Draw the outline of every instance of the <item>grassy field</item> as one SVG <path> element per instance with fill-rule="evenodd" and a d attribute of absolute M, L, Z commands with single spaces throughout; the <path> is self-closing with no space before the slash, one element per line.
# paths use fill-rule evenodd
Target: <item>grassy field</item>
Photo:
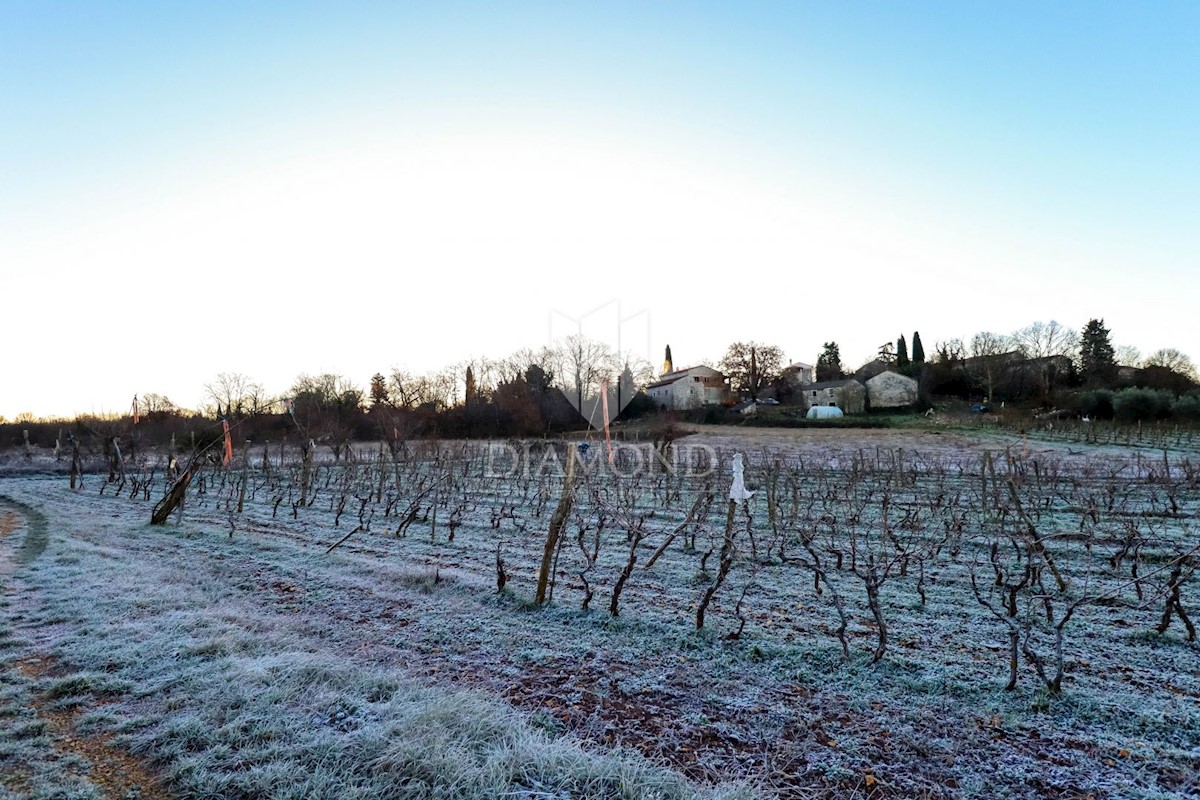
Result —
<path fill-rule="evenodd" d="M 1177 614 L 1157 633 L 1173 588 L 1190 614 L 1199 534 L 1198 454 L 1189 450 L 916 430 L 779 431 L 707 427 L 676 442 L 674 474 L 648 451 L 625 447 L 612 470 L 591 447 L 554 558 L 552 600 L 540 608 L 532 600 L 549 527 L 562 498 L 565 448 L 544 443 L 422 445 L 387 454 L 363 444 L 352 464 L 318 460 L 306 470 L 293 453 L 251 451 L 247 466 L 208 467 L 194 480 L 184 509 L 163 526 L 149 526 L 151 508 L 166 490 L 162 459 L 146 453 L 116 480 L 90 473 L 73 492 L 51 463 L 0 479 L 0 776 L 0 797 L 186 797 L 1193 797 L 1200 791 L 1200 651 Z M 729 457 L 743 452 L 754 500 L 728 514 Z"/>

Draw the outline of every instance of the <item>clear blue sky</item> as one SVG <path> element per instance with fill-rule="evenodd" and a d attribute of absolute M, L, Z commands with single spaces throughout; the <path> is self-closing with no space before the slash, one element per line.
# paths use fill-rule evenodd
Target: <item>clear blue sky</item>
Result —
<path fill-rule="evenodd" d="M 1078 329 L 1092 316 L 1105 318 L 1115 341 L 1148 351 L 1171 345 L 1200 358 L 1200 289 L 1200 5 L 1193 3 L 324 4 L 0 2 L 0 338 L 6 349 L 0 416 L 122 410 L 134 393 L 158 392 L 190 407 L 218 371 L 241 371 L 281 394 L 298 372 L 336 371 L 365 386 L 371 373 L 399 366 L 418 371 L 546 343 L 552 315 L 580 316 L 611 299 L 650 318 L 639 344 L 654 361 L 669 341 L 679 362 L 716 359 L 733 338 L 778 343 L 791 359 L 813 362 L 824 340 L 837 340 L 850 365 L 866 359 L 881 342 L 920 330 L 925 344 L 986 329 L 1004 332 L 1049 318 Z"/>

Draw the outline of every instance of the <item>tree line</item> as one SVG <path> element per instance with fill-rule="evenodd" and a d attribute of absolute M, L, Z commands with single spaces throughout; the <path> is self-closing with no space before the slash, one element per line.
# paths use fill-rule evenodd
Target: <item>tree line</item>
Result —
<path fill-rule="evenodd" d="M 1200 420 L 1200 394 L 1196 394 L 1198 375 L 1190 357 L 1175 348 L 1164 348 L 1145 356 L 1132 346 L 1115 346 L 1102 318 L 1093 318 L 1078 332 L 1055 321 L 1037 321 L 1006 335 L 984 330 L 967 339 L 953 338 L 937 342 L 928 358 L 919 331 L 912 334 L 911 343 L 903 334 L 880 345 L 873 361 L 854 371 L 845 367 L 837 341 L 826 341 L 815 362 L 813 378 L 819 383 L 854 377 L 862 380 L 886 368 L 919 380 L 923 405 L 937 396 L 977 400 L 988 406 L 1014 402 L 1069 409 L 1089 417 L 1130 421 L 1169 417 Z M 717 366 L 729 377 L 734 395 L 756 398 L 769 388 L 784 402 L 794 397 L 797 388 L 778 347 L 755 342 L 734 342 Z"/>
<path fill-rule="evenodd" d="M 524 349 L 500 359 L 476 358 L 424 374 L 397 367 L 374 373 L 365 389 L 341 374 L 299 374 L 284 394 L 272 393 L 250 376 L 226 371 L 204 385 L 203 401 L 196 411 L 183 408 L 154 391 L 138 397 L 140 431 L 145 435 L 215 436 L 214 419 L 236 423 L 239 435 L 257 440 L 305 438 L 339 448 L 352 439 L 436 436 L 542 436 L 579 427 L 582 398 L 596 395 L 603 380 L 635 395 L 620 402 L 624 419 L 654 411 L 654 405 L 640 389 L 655 379 L 657 371 L 643 358 L 576 335 L 539 349 Z M 1103 319 L 1092 319 L 1078 332 L 1055 321 L 1034 323 L 1006 335 L 984 330 L 967 339 L 953 338 L 937 342 L 928 358 L 919 332 L 882 343 L 869 367 L 892 369 L 919 379 L 923 406 L 937 396 L 977 400 L 990 406 L 1006 402 L 1028 402 L 1065 409 L 1092 418 L 1132 421 L 1167 418 L 1200 420 L 1196 367 L 1188 356 L 1171 347 L 1143 356 L 1132 346 L 1115 346 Z M 728 377 L 731 398 L 757 398 L 768 393 L 784 402 L 798 399 L 799 375 L 789 367 L 780 346 L 752 341 L 734 341 L 718 362 L 697 361 L 715 367 Z M 43 421 L 24 415 L 12 424 L 0 419 L 0 443 L 21 446 L 29 435 L 44 447 L 78 438 L 102 439 L 133 431 L 130 418 L 79 417 L 71 421 Z M 812 378 L 821 383 L 853 375 L 843 363 L 838 342 L 827 341 L 816 359 Z"/>

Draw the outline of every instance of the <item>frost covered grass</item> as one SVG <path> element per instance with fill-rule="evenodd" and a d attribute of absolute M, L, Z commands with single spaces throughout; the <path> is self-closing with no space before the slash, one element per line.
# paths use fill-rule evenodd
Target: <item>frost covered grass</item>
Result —
<path fill-rule="evenodd" d="M 56 796 L 88 796 L 85 781 L 73 787 L 67 777 L 47 785 L 54 762 L 42 770 L 37 755 L 49 752 L 43 724 L 30 712 L 34 691 L 47 703 L 97 706 L 84 725 L 120 732 L 120 742 L 158 768 L 175 795 L 186 797 L 352 798 L 637 797 L 681 798 L 750 796 L 735 789 L 702 789 L 634 753 L 589 753 L 576 742 L 534 725 L 527 716 L 477 691 L 433 685 L 408 675 L 404 664 L 361 663 L 347 655 L 353 631 L 319 613 L 264 608 L 259 592 L 246 590 L 244 544 L 225 542 L 214 552 L 199 532 L 188 534 L 146 528 L 122 512 L 99 519 L 68 512 L 70 496 L 50 505 L 54 532 L 48 553 L 25 569 L 23 579 L 42 599 L 23 622 L 42 642 L 13 641 L 12 653 L 46 645 L 67 673 L 33 682 L 6 668 L 0 714 L 16 720 L 0 739 L 5 764 L 22 766 L 29 778 L 8 788 L 16 797 L 40 797 L 54 785 Z M 187 563 L 191 559 L 238 562 L 216 570 Z M 396 582 L 407 591 L 423 584 L 417 573 L 400 573 L 418 579 Z M 33 483 L 29 501 L 51 487 Z"/>
<path fill-rule="evenodd" d="M 757 431 L 751 441 L 727 434 L 708 439 L 720 452 L 749 451 L 747 481 L 760 492 L 747 519 L 740 517 L 728 581 L 716 592 L 703 630 L 695 627 L 696 603 L 718 573 L 725 514 L 716 512 L 683 531 L 646 567 L 705 490 L 705 480 L 678 481 L 661 474 L 582 488 L 557 557 L 553 603 L 538 609 L 531 600 L 550 513 L 562 487 L 561 478 L 486 477 L 463 448 L 428 449 L 391 464 L 319 465 L 302 502 L 296 465 L 251 470 L 244 513 L 236 513 L 239 473 L 210 473 L 195 486 L 180 521 L 149 527 L 149 503 L 89 475 L 85 490 L 72 494 L 62 478 L 27 477 L 6 479 L 0 490 L 43 512 L 51 523 L 46 551 L 18 571 L 37 600 L 21 618 L 22 647 L 51 651 L 71 672 L 37 687 L 75 705 L 93 697 L 87 724 L 120 731 L 123 743 L 155 764 L 182 796 L 265 796 L 528 797 L 854 796 L 1187 797 L 1195 793 L 1200 757 L 1198 650 L 1178 623 L 1158 635 L 1160 566 L 1195 538 L 1199 498 L 1184 458 L 1136 453 L 1037 450 L 1030 456 L 996 454 L 1001 476 L 989 483 L 977 443 L 905 440 L 905 453 L 875 447 L 883 438 L 768 445 Z M 1009 630 L 972 595 L 970 572 L 993 579 L 988 544 L 1020 541 L 1022 518 L 1004 490 L 1010 474 L 1029 520 L 1044 532 L 1069 589 L 1051 592 L 1057 621 L 1066 603 L 1091 592 L 1066 631 L 1062 690 L 1051 693 L 1024 657 L 1014 690 L 1005 691 Z M 883 657 L 873 661 L 881 630 L 865 594 L 861 559 L 903 551 L 912 558 L 876 588 L 890 635 Z M 1035 595 L 1022 599 L 1032 651 L 1050 658 L 1053 629 Z M 1132 525 L 1138 534 L 1142 603 L 1129 583 L 1130 556 L 1108 568 Z M 818 595 L 806 536 L 827 571 Z M 835 591 L 844 605 L 848 658 L 840 647 Z M 617 617 L 607 610 L 632 555 Z M 508 579 L 497 593 L 497 557 Z"/>

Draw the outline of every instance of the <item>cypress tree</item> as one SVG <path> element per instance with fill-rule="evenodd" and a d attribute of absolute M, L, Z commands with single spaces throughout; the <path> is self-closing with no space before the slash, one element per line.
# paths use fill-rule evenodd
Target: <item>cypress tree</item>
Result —
<path fill-rule="evenodd" d="M 925 360 L 925 354 L 920 337 L 919 332 L 914 332 L 913 338 L 911 359 L 914 364 L 922 364 Z"/>
<path fill-rule="evenodd" d="M 901 368 L 907 367 L 910 364 L 907 343 L 905 338 L 902 333 L 897 341 L 896 348 L 896 357 L 897 366 Z"/>
<path fill-rule="evenodd" d="M 477 389 L 472 367 L 469 364 L 466 369 L 465 378 L 465 406 L 470 407 L 474 401 Z"/>

